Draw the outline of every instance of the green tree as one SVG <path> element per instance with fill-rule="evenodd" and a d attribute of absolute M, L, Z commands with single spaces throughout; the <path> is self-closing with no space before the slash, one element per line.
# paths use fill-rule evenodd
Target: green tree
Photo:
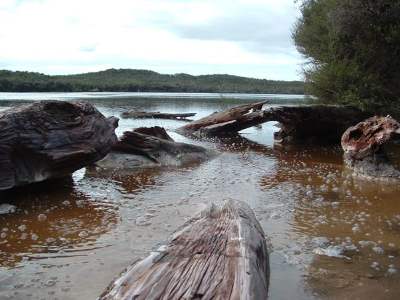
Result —
<path fill-rule="evenodd" d="M 110 69 L 104 71 L 74 75 L 50 76 L 38 73 L 26 72 L 15 72 L 4 70 L 0 70 L 0 92 L 11 92 L 56 91 L 60 92 L 67 91 L 126 91 L 137 92 L 135 91 L 150 92 L 160 91 L 171 92 L 240 92 L 263 93 L 278 93 L 287 94 L 291 93 L 300 94 L 304 94 L 304 82 L 298 81 L 276 81 L 260 79 L 255 79 L 229 75 L 205 75 L 195 76 L 184 74 L 167 75 L 145 70 L 119 69 Z"/>
<path fill-rule="evenodd" d="M 307 91 L 318 97 L 319 101 L 328 103 L 353 105 L 365 110 L 384 113 L 400 113 L 400 0 L 304 0 L 301 5 L 301 17 L 296 24 L 293 34 L 293 38 L 298 49 L 309 61 L 305 66 L 305 75 L 307 86 Z"/>

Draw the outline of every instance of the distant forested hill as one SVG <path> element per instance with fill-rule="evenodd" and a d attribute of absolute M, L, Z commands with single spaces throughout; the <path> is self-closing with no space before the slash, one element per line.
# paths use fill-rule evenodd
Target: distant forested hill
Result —
<path fill-rule="evenodd" d="M 168 75 L 146 70 L 122 69 L 110 69 L 104 71 L 89 73 L 72 75 L 54 76 L 45 75 L 40 73 L 0 70 L 0 92 L 72 92 L 91 91 L 138 92 L 199 92 L 264 93 L 295 94 L 304 94 L 304 83 L 300 81 L 276 81 L 250 78 L 228 75 L 208 75 L 194 76 L 186 74 L 180 74 Z"/>

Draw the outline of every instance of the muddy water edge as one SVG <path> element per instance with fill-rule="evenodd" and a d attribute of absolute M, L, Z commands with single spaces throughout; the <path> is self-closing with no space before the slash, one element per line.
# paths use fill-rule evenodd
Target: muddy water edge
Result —
<path fill-rule="evenodd" d="M 274 146 L 272 136 L 276 128 L 274 123 L 266 123 L 260 128 L 252 128 L 242 132 L 240 138 L 206 141 L 190 140 L 172 132 L 183 123 L 166 120 L 140 120 L 121 119 L 118 133 L 140 126 L 164 126 L 176 140 L 202 145 L 216 150 L 221 154 L 206 163 L 178 168 L 144 169 L 129 173 L 93 174 L 84 169 L 77 171 L 70 179 L 40 184 L 0 195 L 0 299 L 95 299 L 116 275 L 131 263 L 145 256 L 187 220 L 210 203 L 233 199 L 245 201 L 251 206 L 264 229 L 270 250 L 271 268 L 270 299 L 399 299 L 400 261 L 400 186 L 396 183 L 366 181 L 355 177 L 343 166 L 341 149 L 333 147 L 301 146 L 282 148 Z M 202 99 L 152 99 L 108 98 L 91 100 L 106 115 L 119 116 L 124 109 L 137 108 L 144 110 L 184 113 L 197 112 L 197 118 L 250 100 Z"/>

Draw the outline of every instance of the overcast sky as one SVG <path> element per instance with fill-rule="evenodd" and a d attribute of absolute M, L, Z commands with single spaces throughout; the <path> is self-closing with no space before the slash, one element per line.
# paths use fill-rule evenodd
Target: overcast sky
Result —
<path fill-rule="evenodd" d="M 298 15 L 298 10 L 293 0 L 95 0 L 0 0 L 0 69 L 35 71 L 50 74 L 68 74 L 95 71 L 111 68 L 125 68 L 148 69 L 163 73 L 176 73 L 205 74 L 224 73 L 261 78 L 290 80 L 301 79 L 301 57 L 296 51 L 291 39 L 291 31 Z"/>

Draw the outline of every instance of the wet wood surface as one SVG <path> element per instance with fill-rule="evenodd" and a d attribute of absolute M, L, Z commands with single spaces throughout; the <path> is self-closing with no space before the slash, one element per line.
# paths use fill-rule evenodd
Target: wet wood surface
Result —
<path fill-rule="evenodd" d="M 110 151 L 113 144 L 118 141 L 114 131 L 118 124 L 118 119 L 113 117 L 106 118 L 91 104 L 84 102 L 42 101 L 31 104 L 15 107 L 0 113 L 0 191 L 20 186 L 66 176 L 81 168 L 89 165 L 101 159 Z"/>
<path fill-rule="evenodd" d="M 152 160 L 153 162 L 163 164 L 160 162 L 167 160 L 166 156 L 173 158 L 179 157 L 183 158 L 187 154 L 193 155 L 197 154 L 200 156 L 206 156 L 207 151 L 208 150 L 200 146 L 175 142 L 167 133 L 163 127 L 152 127 L 148 128 L 142 127 L 143 128 L 138 128 L 131 131 L 125 131 L 120 139 L 112 148 L 112 152 L 117 152 L 129 154 L 140 155 Z"/>

